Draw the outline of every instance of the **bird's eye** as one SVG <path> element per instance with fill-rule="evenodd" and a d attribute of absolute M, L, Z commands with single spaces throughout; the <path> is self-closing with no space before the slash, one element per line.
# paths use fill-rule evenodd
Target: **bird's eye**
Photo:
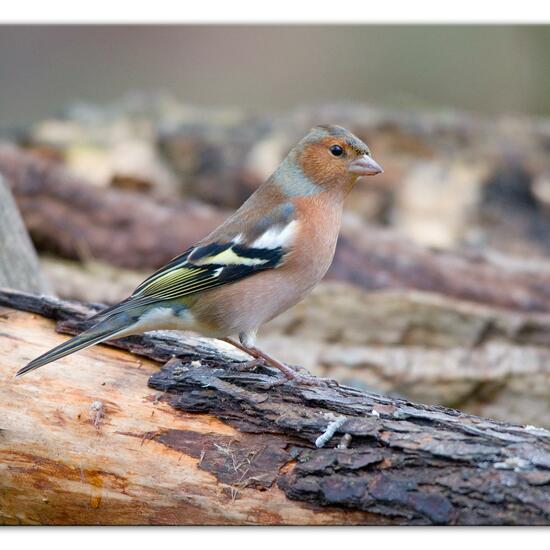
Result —
<path fill-rule="evenodd" d="M 342 156 L 343 152 L 344 152 L 343 148 L 339 145 L 333 145 L 330 147 L 330 151 L 333 156 L 338 157 Z"/>

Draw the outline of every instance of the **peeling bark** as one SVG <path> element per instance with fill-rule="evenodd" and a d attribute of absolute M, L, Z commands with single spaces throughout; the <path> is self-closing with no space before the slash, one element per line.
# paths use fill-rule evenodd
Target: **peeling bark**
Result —
<path fill-rule="evenodd" d="M 165 454 L 175 453 L 186 457 L 182 465 L 153 467 L 145 458 L 141 462 L 143 484 L 152 476 L 155 480 L 146 493 L 135 491 L 135 481 L 128 472 L 123 484 L 115 475 L 120 463 L 129 460 L 120 441 L 110 441 L 117 451 L 102 462 L 102 469 L 93 473 L 109 490 L 86 520 L 112 523 L 150 521 L 156 504 L 169 496 L 169 485 L 182 475 L 203 498 L 187 499 L 188 523 L 201 522 L 189 510 L 210 509 L 206 523 L 283 523 L 436 524 L 550 524 L 550 431 L 500 423 L 436 406 L 427 406 L 346 387 L 271 386 L 278 374 L 268 367 L 242 373 L 238 366 L 245 357 L 214 341 L 156 333 L 119 340 L 113 344 L 144 357 L 150 387 L 162 393 L 145 400 L 139 392 L 139 382 L 146 382 L 132 355 L 122 357 L 102 346 L 64 360 L 67 364 L 42 369 L 39 375 L 25 377 L 23 382 L 37 404 L 49 406 L 40 396 L 42 384 L 67 398 L 67 406 L 75 407 L 74 385 L 81 394 L 90 383 L 87 363 L 94 362 L 108 387 L 104 392 L 114 400 L 107 404 L 105 418 L 98 418 L 100 430 L 133 414 L 142 419 L 154 412 L 157 402 L 169 416 L 156 426 L 154 420 L 134 422 L 131 430 L 120 427 L 116 433 L 127 441 L 153 442 Z M 29 418 L 12 404 L 0 400 L 0 408 L 7 411 L 0 440 L 0 452 L 8 469 L 2 472 L 3 486 L 10 486 L 3 503 L 4 523 L 25 512 L 16 506 L 37 498 L 37 486 L 23 479 L 16 496 L 12 477 L 22 461 L 32 465 L 19 469 L 31 478 L 39 474 L 44 485 L 48 483 L 50 471 L 62 466 L 67 477 L 76 477 L 77 467 L 71 452 L 60 454 L 51 440 L 44 450 L 42 442 L 19 440 L 15 413 L 28 425 Z M 61 321 L 57 329 L 77 333 L 87 325 L 86 316 L 97 308 L 4 291 L 0 295 L 1 314 L 14 321 L 4 326 L 0 349 L 10 349 L 9 327 L 17 328 L 17 310 L 33 312 Z M 21 329 L 10 357 L 32 356 L 38 347 Z M 114 495 L 126 493 L 128 485 L 136 513 L 113 514 Z M 91 433 L 96 433 L 97 409 L 87 424 L 93 432 L 73 434 L 89 446 L 92 460 L 98 448 L 90 443 Z M 341 425 L 323 449 L 315 447 L 319 437 L 338 418 Z M 185 522 L 172 500 L 171 514 L 162 515 L 162 523 Z M 33 444 L 45 453 L 39 458 L 15 456 Z M 54 416 L 40 420 L 53 426 L 40 435 L 47 440 L 56 432 Z M 283 492 L 286 496 L 284 517 L 274 511 L 274 498 L 280 508 Z M 123 407 L 115 402 L 126 382 L 131 391 L 124 397 Z M 41 506 L 41 522 L 53 522 L 45 506 Z M 62 502 L 73 507 L 80 497 L 73 493 Z M 211 430 L 191 429 L 200 418 Z M 68 488 L 62 484 L 51 491 L 52 498 Z M 254 507 L 243 521 L 243 507 L 253 503 Z M 165 363 L 156 373 L 149 359 Z M 65 423 L 63 430 L 75 430 L 68 419 L 56 420 Z M 67 523 L 80 516 L 59 516 Z M 149 455 L 138 446 L 132 453 Z M 70 369 L 70 362 L 79 364 L 80 370 Z M 32 326 L 38 322 L 27 317 L 24 321 Z M 201 471 L 213 477 L 199 480 Z M 343 438 L 345 448 L 337 448 Z M 107 522 L 105 510 L 112 512 Z M 184 416 L 173 416 L 178 409 Z"/>

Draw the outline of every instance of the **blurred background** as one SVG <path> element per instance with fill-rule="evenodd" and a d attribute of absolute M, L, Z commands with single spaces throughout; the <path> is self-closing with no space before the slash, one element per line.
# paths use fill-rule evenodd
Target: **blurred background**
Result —
<path fill-rule="evenodd" d="M 0 77 L 2 84 L 0 119 L 3 126 L 29 122 L 59 112 L 76 99 L 95 102 L 112 101 L 132 90 L 143 92 L 172 91 L 183 100 L 196 105 L 241 106 L 261 111 L 272 111 L 327 100 L 373 101 L 381 105 L 439 108 L 449 107 L 493 114 L 507 112 L 550 114 L 550 29 L 543 26 L 299 26 L 116 26 L 36 26 L 2 27 L 0 31 Z"/>
<path fill-rule="evenodd" d="M 48 291 L 64 298 L 109 303 L 124 298 L 143 278 L 222 222 L 274 169 L 289 149 L 313 124 L 334 123 L 348 127 L 368 143 L 386 173 L 359 182 L 349 198 L 335 261 L 325 281 L 303 302 L 264 328 L 259 344 L 288 361 L 349 384 L 524 424 L 550 426 L 550 27 L 475 26 L 5 26 L 0 30 L 0 173 L 14 197 L 38 254 Z"/>

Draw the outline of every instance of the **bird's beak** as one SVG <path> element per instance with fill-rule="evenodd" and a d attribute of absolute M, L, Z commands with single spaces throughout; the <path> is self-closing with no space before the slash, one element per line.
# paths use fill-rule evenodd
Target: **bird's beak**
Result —
<path fill-rule="evenodd" d="M 356 175 L 361 176 L 377 175 L 384 172 L 382 168 L 374 159 L 367 155 L 363 155 L 351 163 L 348 168 L 349 172 Z"/>

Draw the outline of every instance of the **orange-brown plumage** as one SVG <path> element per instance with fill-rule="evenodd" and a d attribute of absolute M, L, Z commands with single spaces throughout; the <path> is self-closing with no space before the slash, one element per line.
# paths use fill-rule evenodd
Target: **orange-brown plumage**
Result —
<path fill-rule="evenodd" d="M 332 145 L 339 145 L 344 148 L 346 148 L 345 140 L 341 138 L 337 139 L 328 137 L 306 146 L 299 158 L 299 162 L 306 177 L 317 183 L 327 190 L 332 190 L 346 193 L 350 191 L 352 186 L 356 179 L 353 175 L 348 172 L 345 159 L 337 160 L 331 155 L 329 150 Z M 346 147 L 351 150 L 349 146 Z"/>

